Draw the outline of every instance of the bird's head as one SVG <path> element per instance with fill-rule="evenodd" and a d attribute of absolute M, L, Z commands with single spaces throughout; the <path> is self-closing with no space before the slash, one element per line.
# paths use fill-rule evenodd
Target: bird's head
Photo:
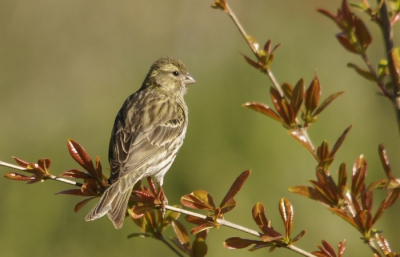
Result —
<path fill-rule="evenodd" d="M 192 84 L 196 82 L 186 69 L 183 63 L 176 59 L 171 57 L 163 57 L 158 60 L 152 65 L 144 83 L 142 87 L 153 87 L 156 89 L 171 95 L 177 95 L 182 96 L 186 93 L 187 85 Z"/>

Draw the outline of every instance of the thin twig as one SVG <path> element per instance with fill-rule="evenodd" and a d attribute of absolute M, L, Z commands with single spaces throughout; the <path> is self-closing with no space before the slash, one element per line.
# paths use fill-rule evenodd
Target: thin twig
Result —
<path fill-rule="evenodd" d="M 228 3 L 226 1 L 225 3 L 226 8 L 225 11 L 228 15 L 231 18 L 245 40 L 248 44 L 256 58 L 258 58 L 258 50 L 249 40 L 248 35 L 232 10 L 229 7 Z M 265 73 L 268 77 L 281 96 L 284 97 L 284 94 L 280 84 L 278 82 L 270 68 L 267 68 L 265 72 Z M 315 148 L 308 134 L 306 129 L 302 127 L 302 128 L 299 129 L 304 136 L 312 150 L 315 151 Z M 299 124 L 300 124 L 297 118 L 294 120 Z"/>
<path fill-rule="evenodd" d="M 399 78 L 399 74 L 397 74 L 396 68 L 392 56 L 392 52 L 394 48 L 393 39 L 393 32 L 388 11 L 387 9 L 387 5 L 386 1 L 378 0 L 378 4 L 382 4 L 379 10 L 381 28 L 384 42 L 385 42 L 386 55 L 388 60 L 388 64 L 391 78 L 391 82 L 393 87 L 392 100 L 393 101 L 396 113 L 399 133 L 400 133 L 400 99 Z"/>
<path fill-rule="evenodd" d="M 217 219 L 217 224 L 221 225 L 235 229 L 252 235 L 257 237 L 261 237 L 263 234 L 254 230 L 250 229 L 222 219 Z M 199 218 L 204 219 L 204 220 L 208 218 L 207 216 L 179 208 L 173 206 L 167 205 L 164 207 L 169 210 L 196 217 Z M 315 256 L 293 245 L 291 245 L 284 247 L 286 248 L 296 252 L 304 256 L 311 257 L 315 257 Z"/>

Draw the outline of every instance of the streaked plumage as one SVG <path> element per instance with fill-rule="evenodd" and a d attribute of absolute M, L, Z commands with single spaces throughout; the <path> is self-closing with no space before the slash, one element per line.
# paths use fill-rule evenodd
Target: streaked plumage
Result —
<path fill-rule="evenodd" d="M 99 201 L 93 208 L 86 217 L 87 222 L 102 217 L 106 213 L 117 229 L 122 227 L 129 199 L 133 187 L 142 177 L 153 176 L 162 186 L 164 176 L 174 160 L 185 136 L 188 123 L 188 110 L 183 98 L 189 84 L 195 83 L 194 79 L 190 76 L 185 67 L 180 61 L 170 57 L 163 57 L 155 62 L 151 67 L 140 89 L 126 100 L 116 117 L 109 145 L 109 159 L 111 171 L 109 182 L 111 186 L 106 190 Z"/>

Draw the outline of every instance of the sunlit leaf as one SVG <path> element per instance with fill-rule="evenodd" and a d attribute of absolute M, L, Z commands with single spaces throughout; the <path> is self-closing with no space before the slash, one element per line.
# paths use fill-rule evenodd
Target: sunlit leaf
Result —
<path fill-rule="evenodd" d="M 394 179 L 394 177 L 391 170 L 390 163 L 386 150 L 383 144 L 380 144 L 378 148 L 378 151 L 381 163 L 384 169 L 386 176 L 390 179 Z"/>
<path fill-rule="evenodd" d="M 389 74 L 388 61 L 385 59 L 383 59 L 379 61 L 378 67 L 377 72 L 378 70 L 378 81 L 382 82 L 384 78 Z"/>
<path fill-rule="evenodd" d="M 67 142 L 69 152 L 73 159 L 78 163 L 94 177 L 96 177 L 96 172 L 91 159 L 90 157 L 81 145 L 80 145 L 75 141 L 71 139 L 68 139 L 68 144 Z"/>
<path fill-rule="evenodd" d="M 363 155 L 360 155 L 357 159 L 353 167 L 353 173 L 352 180 L 351 191 L 354 196 L 358 196 L 365 187 L 365 180 L 367 172 L 367 165 L 366 160 Z"/>
<path fill-rule="evenodd" d="M 8 179 L 20 181 L 29 181 L 36 180 L 36 177 L 32 176 L 28 176 L 20 174 L 14 172 L 10 172 L 4 175 L 4 177 Z"/>
<path fill-rule="evenodd" d="M 249 35 L 247 35 L 245 36 L 247 41 L 252 47 L 252 49 L 256 50 L 257 52 L 259 48 L 259 44 L 257 40 L 253 37 Z"/>
<path fill-rule="evenodd" d="M 91 176 L 90 175 L 90 174 L 82 172 L 82 171 L 76 169 L 72 169 L 62 173 L 62 174 L 59 175 L 62 177 L 75 178 L 84 179 L 88 179 L 93 177 Z"/>
<path fill-rule="evenodd" d="M 185 206 L 190 208 L 199 209 L 209 210 L 213 210 L 215 209 L 215 205 L 212 197 L 206 191 L 202 190 L 197 190 L 189 194 L 185 195 L 181 197 L 181 203 Z"/>
<path fill-rule="evenodd" d="M 29 163 L 23 160 L 13 156 L 12 158 L 17 162 L 17 164 L 24 168 L 28 168 L 26 167 L 30 164 Z"/>
<path fill-rule="evenodd" d="M 294 215 L 293 211 L 293 207 L 289 201 L 287 199 L 283 198 L 282 198 L 279 203 L 279 209 L 282 219 L 284 222 L 285 231 L 285 235 L 286 239 L 290 239 L 291 234 L 293 226 L 293 219 Z"/>
<path fill-rule="evenodd" d="M 315 155 L 313 147 L 309 140 L 308 141 L 301 130 L 291 130 L 287 132 L 304 147 L 317 159 L 319 158 Z"/>
<path fill-rule="evenodd" d="M 192 234 L 196 234 L 208 229 L 210 229 L 214 227 L 214 224 L 210 223 L 205 223 L 203 224 L 202 224 L 194 228 L 189 232 Z"/>
<path fill-rule="evenodd" d="M 221 214 L 224 214 L 230 211 L 235 208 L 236 204 L 236 200 L 232 199 L 234 198 L 229 198 L 224 204 L 224 205 L 220 207 L 221 210 Z"/>
<path fill-rule="evenodd" d="M 268 106 L 261 103 L 252 102 L 248 102 L 243 105 L 245 107 L 256 111 L 266 115 L 270 117 L 283 124 L 284 124 L 284 121 L 280 118 L 281 117 L 277 114 L 270 108 Z"/>
<path fill-rule="evenodd" d="M 359 228 L 357 224 L 355 222 L 352 217 L 350 217 L 347 213 L 342 210 L 335 208 L 329 208 L 329 210 L 333 212 L 333 213 L 337 215 L 346 221 L 351 225 L 357 229 L 358 230 Z"/>

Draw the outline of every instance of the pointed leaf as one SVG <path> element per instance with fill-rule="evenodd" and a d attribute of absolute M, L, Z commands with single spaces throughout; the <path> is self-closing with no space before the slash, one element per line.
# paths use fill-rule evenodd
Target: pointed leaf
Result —
<path fill-rule="evenodd" d="M 256 111 L 266 115 L 283 124 L 284 124 L 284 122 L 276 112 L 275 112 L 269 107 L 268 106 L 261 103 L 252 102 L 248 102 L 243 105 L 245 107 Z"/>
<path fill-rule="evenodd" d="M 305 88 L 304 79 L 300 79 L 297 83 L 293 91 L 293 93 L 290 99 L 291 99 L 291 106 L 293 110 L 294 114 L 296 117 L 301 107 L 304 97 L 304 92 Z"/>
<path fill-rule="evenodd" d="M 364 23 L 359 17 L 355 16 L 352 17 L 354 17 L 353 22 L 354 20 L 355 34 L 355 35 L 359 44 L 362 46 L 364 53 L 367 48 L 372 42 L 372 38 L 367 28 Z"/>
<path fill-rule="evenodd" d="M 357 197 L 365 187 L 365 180 L 367 172 L 367 165 L 366 160 L 363 155 L 360 155 L 357 159 L 353 167 L 353 171 L 352 182 L 351 191 L 353 195 Z"/>
<path fill-rule="evenodd" d="M 319 114 L 334 100 L 339 96 L 343 94 L 345 92 L 338 92 L 331 95 L 323 101 L 319 107 L 316 110 L 313 114 L 313 116 L 317 116 Z"/>
<path fill-rule="evenodd" d="M 248 64 L 257 69 L 258 70 L 263 71 L 263 68 L 259 63 L 255 62 L 248 57 L 244 55 L 243 56 Z"/>
<path fill-rule="evenodd" d="M 338 257 L 342 257 L 345 251 L 346 247 L 346 241 L 345 238 L 343 242 L 339 242 L 338 245 Z"/>
<path fill-rule="evenodd" d="M 321 90 L 319 81 L 317 76 L 316 75 L 310 85 L 306 91 L 305 98 L 305 104 L 306 112 L 310 114 L 313 113 L 316 108 L 317 108 L 319 100 L 321 94 Z"/>
<path fill-rule="evenodd" d="M 352 125 L 350 125 L 342 134 L 338 139 L 332 149 L 329 155 L 332 159 L 333 158 L 340 147 L 344 141 L 346 137 L 348 132 L 349 132 L 352 127 Z"/>
<path fill-rule="evenodd" d="M 76 204 L 74 208 L 74 212 L 77 212 L 91 200 L 97 197 L 91 197 L 89 198 L 88 198 Z"/>
<path fill-rule="evenodd" d="M 283 198 L 282 198 L 279 203 L 279 208 L 282 219 L 284 222 L 285 231 L 285 235 L 286 239 L 290 239 L 291 234 L 293 226 L 293 216 L 294 218 L 293 208 L 291 204 L 287 199 Z"/>
<path fill-rule="evenodd" d="M 178 241 L 179 239 L 180 244 L 187 246 L 191 245 L 190 244 L 190 240 L 186 229 L 179 221 L 176 220 L 172 222 L 172 226 L 176 235 L 177 235 Z"/>
<path fill-rule="evenodd" d="M 285 96 L 287 99 L 291 99 L 292 97 L 293 90 L 293 86 L 291 84 L 287 83 L 283 83 L 281 86 Z"/>
<path fill-rule="evenodd" d="M 308 140 L 306 136 L 305 137 L 301 130 L 291 130 L 287 132 L 297 141 L 304 147 L 317 159 L 317 156 L 315 155 L 313 147 L 309 140 Z"/>
<path fill-rule="evenodd" d="M 68 189 L 70 190 L 65 190 L 57 193 L 54 195 L 62 195 L 62 194 L 78 196 L 93 196 L 93 194 L 89 193 L 86 191 L 84 192 L 80 189 Z"/>
<path fill-rule="evenodd" d="M 340 165 L 338 177 L 337 189 L 339 196 L 340 197 L 344 195 L 347 185 L 347 167 L 345 163 L 343 163 Z"/>
<path fill-rule="evenodd" d="M 347 66 L 348 67 L 354 69 L 358 74 L 364 78 L 373 82 L 377 82 L 377 78 L 372 74 L 371 73 L 370 71 L 359 68 L 356 64 L 352 63 L 348 63 Z"/>
<path fill-rule="evenodd" d="M 251 174 L 251 170 L 246 170 L 239 175 L 234 182 L 227 193 L 219 206 L 222 208 L 227 202 L 237 194 L 243 185 L 244 183 L 250 175 Z"/>
<path fill-rule="evenodd" d="M 76 169 L 72 169 L 65 172 L 60 175 L 62 177 L 72 178 L 87 179 L 93 178 L 90 174 L 82 172 L 82 171 Z"/>
<path fill-rule="evenodd" d="M 302 230 L 301 232 L 294 237 L 291 241 L 292 245 L 293 244 L 302 238 L 307 233 L 306 230 Z"/>
<path fill-rule="evenodd" d="M 335 208 L 329 208 L 329 210 L 343 219 L 358 230 L 359 230 L 359 228 L 357 224 L 355 222 L 352 217 L 350 217 L 347 213 L 342 210 Z"/>
<path fill-rule="evenodd" d="M 20 174 L 14 172 L 10 172 L 4 175 L 4 177 L 8 179 L 20 181 L 29 181 L 36 180 L 36 177 L 34 176 L 28 176 Z"/>
<path fill-rule="evenodd" d="M 386 176 L 390 179 L 394 179 L 394 177 L 391 170 L 389 158 L 388 158 L 386 150 L 383 144 L 380 144 L 378 149 L 380 160 L 384 169 Z"/>
<path fill-rule="evenodd" d="M 13 156 L 12 158 L 17 162 L 17 164 L 24 168 L 27 168 L 29 164 L 29 163 L 23 160 Z"/>
<path fill-rule="evenodd" d="M 255 240 L 243 239 L 239 237 L 231 237 L 233 238 L 228 238 L 223 244 L 225 248 L 232 249 L 242 249 L 247 247 L 253 244 L 258 243 L 259 242 Z"/>
<path fill-rule="evenodd" d="M 205 223 L 203 224 L 202 224 L 194 228 L 189 232 L 192 234 L 196 234 L 201 232 L 205 230 L 213 228 L 215 226 L 211 223 Z"/>
<path fill-rule="evenodd" d="M 96 177 L 96 172 L 93 165 L 91 158 L 81 145 L 80 145 L 75 141 L 71 139 L 68 139 L 68 149 L 70 154 L 75 161 L 79 164 L 86 170 L 94 177 Z"/>

